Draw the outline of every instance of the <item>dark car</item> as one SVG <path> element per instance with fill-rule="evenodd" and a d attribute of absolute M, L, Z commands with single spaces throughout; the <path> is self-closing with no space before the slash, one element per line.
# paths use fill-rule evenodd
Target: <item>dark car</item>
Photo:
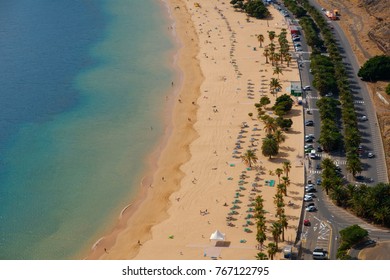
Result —
<path fill-rule="evenodd" d="M 314 121 L 310 120 L 309 120 L 305 122 L 305 126 L 313 126 L 314 125 Z"/>
<path fill-rule="evenodd" d="M 365 181 L 365 177 L 361 175 L 357 175 L 356 177 L 355 175 L 355 179 L 358 181 Z"/>
<path fill-rule="evenodd" d="M 316 166 L 317 171 L 318 170 L 319 170 L 323 169 L 321 168 L 321 164 L 319 162 Z"/>
<path fill-rule="evenodd" d="M 318 146 L 317 148 L 317 152 L 322 152 L 324 150 L 320 147 L 322 146 Z"/>
<path fill-rule="evenodd" d="M 322 181 L 321 179 L 317 179 L 316 183 L 317 185 L 321 185 Z"/>
<path fill-rule="evenodd" d="M 312 203 L 308 203 L 306 206 L 306 207 L 315 206 L 315 203 L 311 202 Z"/>

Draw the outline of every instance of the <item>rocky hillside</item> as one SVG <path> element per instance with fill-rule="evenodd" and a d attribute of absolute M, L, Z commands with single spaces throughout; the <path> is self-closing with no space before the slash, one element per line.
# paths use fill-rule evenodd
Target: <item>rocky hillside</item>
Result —
<path fill-rule="evenodd" d="M 390 55 L 390 20 L 389 22 L 390 14 L 390 4 L 388 0 L 360 0 L 360 5 L 365 8 L 368 14 L 372 17 L 376 19 L 376 23 L 371 29 L 368 34 L 370 38 L 376 42 L 378 46 L 385 54 Z"/>

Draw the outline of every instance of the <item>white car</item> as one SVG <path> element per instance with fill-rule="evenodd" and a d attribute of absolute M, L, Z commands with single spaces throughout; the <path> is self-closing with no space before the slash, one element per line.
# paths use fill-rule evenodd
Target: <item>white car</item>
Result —
<path fill-rule="evenodd" d="M 369 152 L 367 156 L 369 157 L 367 158 L 373 158 L 375 155 L 373 153 Z"/>
<path fill-rule="evenodd" d="M 358 118 L 358 119 L 362 121 L 367 121 L 368 119 L 366 115 L 364 115 Z"/>
<path fill-rule="evenodd" d="M 331 97 L 334 95 L 332 94 L 334 93 L 330 92 L 326 94 L 325 93 L 325 97 Z"/>
<path fill-rule="evenodd" d="M 306 91 L 311 90 L 311 89 L 310 85 L 308 85 L 302 88 L 304 89 L 302 90 Z"/>
<path fill-rule="evenodd" d="M 317 211 L 317 208 L 314 206 L 310 206 L 305 209 L 305 210 L 309 212 L 313 212 Z"/>
<path fill-rule="evenodd" d="M 306 196 L 305 195 L 304 200 L 306 202 L 311 201 L 314 199 L 312 197 Z"/>
<path fill-rule="evenodd" d="M 309 194 L 305 194 L 304 197 L 308 197 L 313 198 L 316 196 L 312 193 L 307 193 Z"/>
<path fill-rule="evenodd" d="M 314 186 L 314 184 L 309 184 L 305 186 L 305 189 L 313 188 Z"/>

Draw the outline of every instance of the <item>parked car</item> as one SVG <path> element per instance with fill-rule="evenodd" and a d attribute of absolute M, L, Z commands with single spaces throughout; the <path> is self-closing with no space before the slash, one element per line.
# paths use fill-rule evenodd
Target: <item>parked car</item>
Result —
<path fill-rule="evenodd" d="M 303 89 L 304 91 L 311 90 L 311 89 L 310 85 L 307 85 L 303 87 Z"/>
<path fill-rule="evenodd" d="M 304 226 L 310 226 L 311 224 L 310 220 L 306 219 L 304 221 Z"/>
<path fill-rule="evenodd" d="M 320 178 L 318 179 L 317 179 L 316 183 L 317 185 L 321 185 L 322 181 Z"/>
<path fill-rule="evenodd" d="M 307 206 L 305 210 L 309 212 L 313 212 L 317 211 L 317 208 L 314 206 L 309 206 L 308 208 Z"/>
<path fill-rule="evenodd" d="M 306 205 L 306 207 L 315 206 L 315 203 L 313 202 L 309 203 Z"/>
<path fill-rule="evenodd" d="M 376 156 L 372 153 L 370 151 L 367 156 L 368 158 L 372 158 Z"/>
<path fill-rule="evenodd" d="M 366 115 L 362 115 L 364 116 L 358 117 L 358 120 L 363 121 L 367 121 L 368 119 Z"/>
<path fill-rule="evenodd" d="M 305 126 L 313 126 L 314 125 L 314 121 L 313 120 L 309 120 L 305 122 Z"/>
<path fill-rule="evenodd" d="M 301 43 L 294 43 L 294 46 L 297 47 L 302 47 Z"/>
<path fill-rule="evenodd" d="M 306 138 L 305 136 L 305 142 L 310 143 L 312 143 L 313 142 L 313 138 Z"/>
<path fill-rule="evenodd" d="M 311 193 L 316 192 L 316 188 L 314 187 L 306 189 L 307 194 L 308 193 Z"/>
<path fill-rule="evenodd" d="M 312 197 L 305 196 L 304 199 L 305 202 L 310 201 L 314 200 L 313 199 Z"/>
<path fill-rule="evenodd" d="M 365 181 L 365 177 L 361 175 L 356 175 L 358 176 L 355 176 L 356 181 L 363 182 L 361 181 Z"/>
<path fill-rule="evenodd" d="M 301 52 L 303 50 L 301 49 L 303 48 L 299 47 L 294 48 L 297 50 L 295 51 Z"/>
<path fill-rule="evenodd" d="M 320 147 L 322 146 L 318 146 L 317 148 L 317 152 L 322 152 L 324 150 Z"/>
<path fill-rule="evenodd" d="M 320 163 L 319 162 L 316 166 L 317 171 L 318 170 L 321 170 L 322 168 Z"/>
<path fill-rule="evenodd" d="M 306 194 L 305 193 L 304 198 L 309 198 L 313 199 L 315 197 L 311 194 Z"/>
<path fill-rule="evenodd" d="M 312 144 L 308 144 L 304 146 L 305 151 L 306 149 L 310 149 L 310 150 L 314 148 Z"/>
<path fill-rule="evenodd" d="M 314 187 L 314 184 L 310 183 L 309 184 L 305 186 L 305 189 L 309 188 Z"/>
<path fill-rule="evenodd" d="M 329 93 L 325 94 L 325 97 L 332 97 L 333 95 L 333 93 L 331 92 L 327 92 Z"/>
<path fill-rule="evenodd" d="M 299 36 L 292 39 L 293 42 L 297 42 L 300 41 L 300 37 Z"/>

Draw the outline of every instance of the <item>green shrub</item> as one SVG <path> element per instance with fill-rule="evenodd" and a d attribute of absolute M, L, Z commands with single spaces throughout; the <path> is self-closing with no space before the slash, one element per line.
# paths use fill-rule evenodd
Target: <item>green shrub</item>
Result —
<path fill-rule="evenodd" d="M 358 76 L 362 78 L 362 80 L 374 82 L 374 81 L 383 80 L 390 80 L 390 56 L 382 55 L 378 56 L 375 56 L 367 61 L 365 63 L 360 69 L 358 73 Z"/>

